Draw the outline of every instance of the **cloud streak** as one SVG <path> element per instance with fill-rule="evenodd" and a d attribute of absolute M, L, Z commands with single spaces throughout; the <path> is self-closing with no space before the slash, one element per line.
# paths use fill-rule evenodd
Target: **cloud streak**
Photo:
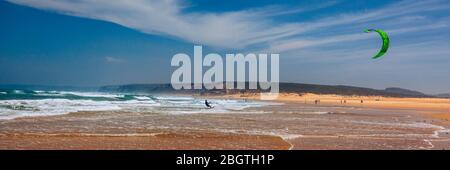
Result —
<path fill-rule="evenodd" d="M 399 27 L 406 27 L 411 28 L 409 32 L 448 27 L 447 23 L 434 22 L 425 27 L 409 22 L 399 25 L 395 20 L 419 20 L 430 11 L 441 11 L 450 10 L 450 5 L 441 0 L 417 1 L 405 1 L 397 2 L 376 10 L 352 13 L 344 13 L 308 22 L 278 22 L 275 18 L 281 15 L 286 15 L 316 10 L 336 5 L 336 1 L 308 7 L 296 7 L 292 8 L 280 7 L 266 7 L 236 11 L 216 13 L 212 12 L 183 12 L 183 8 L 188 8 L 181 1 L 173 0 L 118 0 L 114 1 L 106 0 L 79 0 L 75 1 L 69 0 L 8 0 L 9 2 L 69 15 L 106 21 L 114 23 L 150 34 L 172 37 L 196 44 L 201 44 L 215 47 L 239 49 L 254 45 L 265 46 L 271 51 L 281 52 L 295 50 L 343 41 L 357 41 L 370 37 L 362 34 L 354 34 L 355 29 L 361 32 L 361 28 L 373 25 L 373 23 L 385 28 L 390 32 L 400 31 Z M 326 31 L 337 30 L 334 35 L 316 36 L 321 31 Z"/>
<path fill-rule="evenodd" d="M 116 64 L 120 63 L 124 63 L 125 61 L 125 60 L 113 57 L 105 57 L 105 61 L 108 63 L 116 63 Z"/>
<path fill-rule="evenodd" d="M 147 33 L 173 37 L 194 43 L 227 48 L 242 48 L 248 45 L 247 40 L 260 37 L 269 38 L 283 32 L 290 31 L 288 27 L 278 28 L 271 28 L 269 21 L 263 18 L 259 15 L 254 15 L 248 11 L 242 11 L 219 13 L 199 13 L 195 12 L 187 13 L 182 12 L 183 6 L 180 1 L 172 0 L 136 0 L 132 1 L 124 0 L 118 0 L 114 1 L 106 0 L 98 0 L 94 1 L 82 0 L 77 1 L 63 0 L 56 1 L 50 0 L 9 0 L 9 2 L 28 6 L 40 9 L 48 10 L 64 14 L 107 21 L 115 23 Z M 253 41 L 253 43 L 258 43 L 261 41 Z"/>

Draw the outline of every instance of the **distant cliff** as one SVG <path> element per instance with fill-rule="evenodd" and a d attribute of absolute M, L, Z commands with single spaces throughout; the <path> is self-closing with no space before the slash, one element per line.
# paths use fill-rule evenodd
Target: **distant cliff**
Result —
<path fill-rule="evenodd" d="M 445 93 L 443 94 L 439 94 L 435 95 L 436 97 L 445 98 L 450 98 L 450 93 Z"/>
<path fill-rule="evenodd" d="M 385 91 L 391 93 L 399 94 L 403 95 L 420 96 L 426 96 L 426 94 L 416 91 L 405 89 L 392 87 L 390 88 L 386 88 Z"/>
<path fill-rule="evenodd" d="M 401 97 L 434 97 L 420 92 L 399 88 L 388 88 L 384 90 L 380 90 L 368 88 L 350 86 L 334 85 L 320 85 L 312 84 L 290 83 L 280 83 L 280 92 L 295 93 L 304 93 L 327 94 L 348 95 L 371 96 L 378 96 Z M 199 90 L 174 90 L 170 84 L 129 84 L 127 85 L 104 86 L 99 89 L 99 91 L 104 92 L 136 93 L 202 93 L 225 94 L 231 93 L 250 92 L 259 92 L 263 91 L 258 89 L 250 90 L 207 90 L 203 89 Z"/>

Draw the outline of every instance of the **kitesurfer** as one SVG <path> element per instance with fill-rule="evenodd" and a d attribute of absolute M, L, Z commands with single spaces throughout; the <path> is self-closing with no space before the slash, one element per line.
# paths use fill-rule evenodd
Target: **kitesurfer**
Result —
<path fill-rule="evenodd" d="M 205 101 L 205 105 L 209 108 L 213 108 L 213 106 L 211 106 L 209 102 L 206 100 Z"/>

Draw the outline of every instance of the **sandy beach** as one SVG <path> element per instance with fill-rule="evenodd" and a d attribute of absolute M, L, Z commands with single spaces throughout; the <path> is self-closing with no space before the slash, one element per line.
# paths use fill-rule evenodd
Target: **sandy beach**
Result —
<path fill-rule="evenodd" d="M 323 95 L 307 94 L 303 95 L 291 94 L 282 94 L 274 105 L 263 107 L 245 109 L 243 113 L 210 113 L 188 114 L 163 114 L 151 112 L 98 111 L 92 112 L 79 112 L 55 116 L 25 117 L 8 120 L 0 120 L 0 149 L 274 149 L 278 150 L 293 149 L 437 149 L 450 149 L 449 120 L 450 100 L 433 98 L 394 98 Z M 227 98 L 253 100 L 257 99 L 257 95 L 239 95 L 214 96 L 214 98 Z"/>
<path fill-rule="evenodd" d="M 412 109 L 410 110 L 437 111 L 450 112 L 450 99 L 442 98 L 407 98 L 376 96 L 346 96 L 340 95 L 318 94 L 307 93 L 307 94 L 281 93 L 277 99 L 277 101 L 286 102 L 292 102 L 308 104 L 315 104 L 315 101 L 318 100 L 320 105 L 337 106 L 344 106 L 361 107 L 370 108 L 393 109 Z M 259 100 L 261 95 L 252 93 L 253 94 L 237 94 L 221 96 L 220 98 L 235 98 Z"/>

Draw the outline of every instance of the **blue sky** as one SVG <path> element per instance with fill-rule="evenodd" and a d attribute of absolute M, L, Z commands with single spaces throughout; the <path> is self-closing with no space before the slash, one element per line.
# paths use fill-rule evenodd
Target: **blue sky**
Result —
<path fill-rule="evenodd" d="M 161 83 L 170 81 L 171 72 L 170 61 L 173 55 L 181 52 L 190 54 L 193 50 L 193 45 L 203 45 L 207 52 L 216 52 L 220 54 L 243 52 L 257 52 L 280 53 L 280 71 L 281 81 L 336 85 L 334 84 L 361 86 L 381 89 L 387 87 L 403 87 L 430 93 L 450 92 L 450 32 L 450 2 L 443 0 L 411 1 L 346 1 L 342 0 L 326 1 L 302 1 L 234 0 L 220 1 L 198 0 L 183 1 L 175 0 L 137 0 L 133 1 L 85 0 L 74 1 L 66 0 L 53 1 L 49 0 L 9 0 L 0 2 L 0 84 L 29 84 L 95 86 L 113 84 L 142 83 Z M 365 28 L 383 29 L 390 35 L 391 46 L 386 56 L 378 60 L 371 60 L 370 57 L 377 52 L 381 43 L 378 35 L 362 33 Z"/>

